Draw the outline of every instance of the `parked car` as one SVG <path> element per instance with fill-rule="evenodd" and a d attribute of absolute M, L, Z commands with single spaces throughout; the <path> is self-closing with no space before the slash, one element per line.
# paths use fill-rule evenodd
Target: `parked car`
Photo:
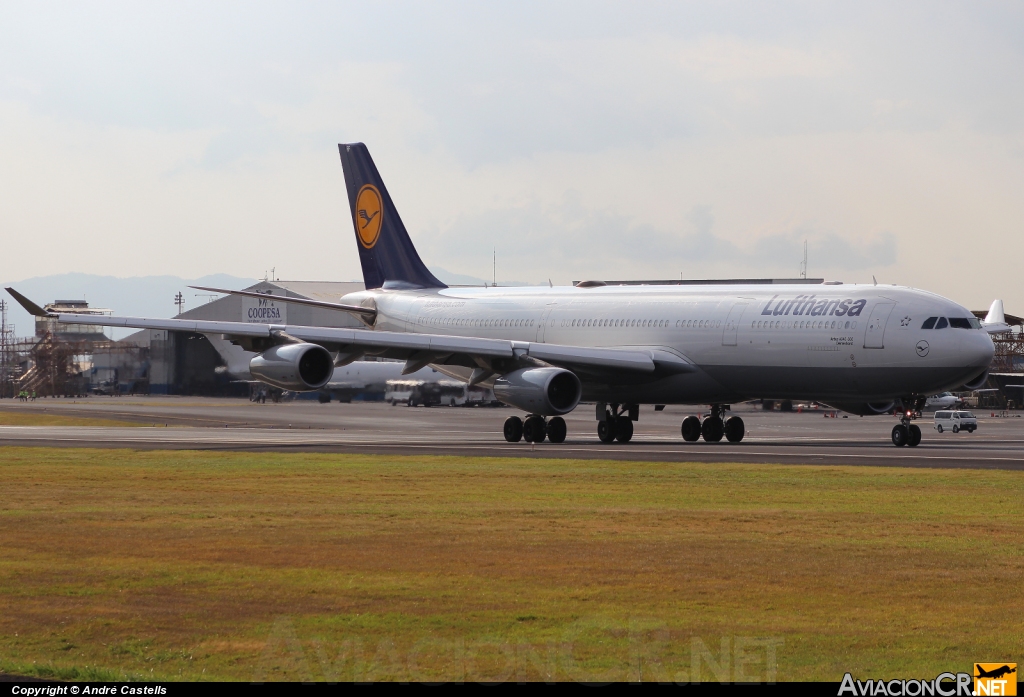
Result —
<path fill-rule="evenodd" d="M 946 430 L 951 430 L 954 434 L 965 429 L 968 433 L 972 433 L 978 428 L 977 420 L 974 414 L 968 411 L 936 411 L 934 417 L 934 427 L 940 434 Z"/>

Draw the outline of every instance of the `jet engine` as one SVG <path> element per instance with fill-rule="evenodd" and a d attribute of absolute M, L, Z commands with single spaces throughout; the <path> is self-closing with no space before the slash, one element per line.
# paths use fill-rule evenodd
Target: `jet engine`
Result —
<path fill-rule="evenodd" d="M 302 342 L 275 346 L 251 359 L 249 367 L 252 376 L 273 386 L 288 390 L 305 391 L 314 390 L 324 386 L 331 378 L 334 369 L 332 355 L 324 348 L 315 344 Z"/>
<path fill-rule="evenodd" d="M 538 367 L 517 370 L 496 379 L 493 388 L 495 396 L 499 401 L 530 413 L 545 416 L 553 416 L 565 414 L 573 410 L 581 400 L 582 388 L 580 381 L 575 374 L 568 370 L 554 367 Z"/>
<path fill-rule="evenodd" d="M 846 412 L 861 416 L 872 415 L 876 415 L 888 413 L 895 408 L 895 401 L 888 402 L 866 403 L 830 403 L 830 406 Z"/>
<path fill-rule="evenodd" d="M 968 382 L 964 383 L 963 388 L 967 390 L 977 390 L 983 388 L 988 379 L 989 373 L 987 369 Z"/>

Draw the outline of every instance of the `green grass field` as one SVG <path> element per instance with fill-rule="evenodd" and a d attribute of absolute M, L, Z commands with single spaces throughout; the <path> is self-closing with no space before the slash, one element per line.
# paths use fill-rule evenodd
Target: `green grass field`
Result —
<path fill-rule="evenodd" d="M 764 680 L 774 651 L 779 679 L 839 679 L 846 670 L 860 677 L 932 677 L 944 670 L 969 670 L 973 661 L 1018 661 L 1024 638 L 1019 613 L 1024 604 L 1024 472 L 466 458 L 0 448 L 0 550 L 0 671 L 92 678 L 351 679 L 452 679 L 711 680 L 719 677 Z"/>

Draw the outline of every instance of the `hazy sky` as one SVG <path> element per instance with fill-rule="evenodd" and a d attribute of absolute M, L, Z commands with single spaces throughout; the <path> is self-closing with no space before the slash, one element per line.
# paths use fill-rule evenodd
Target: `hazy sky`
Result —
<path fill-rule="evenodd" d="M 282 278 L 348 280 L 360 275 L 336 145 L 340 142 L 366 142 L 425 261 L 455 272 L 489 278 L 492 248 L 497 248 L 499 278 L 563 282 L 584 278 L 796 276 L 806 238 L 812 277 L 924 286 L 978 309 L 1003 296 L 1009 312 L 1024 312 L 1020 272 L 1024 255 L 1024 9 L 1022 3 L 681 3 L 517 3 L 72 3 L 0 2 L 0 277 L 8 280 L 69 271 L 128 276 L 166 273 L 191 278 L 218 272 L 253 278 L 273 266 Z"/>

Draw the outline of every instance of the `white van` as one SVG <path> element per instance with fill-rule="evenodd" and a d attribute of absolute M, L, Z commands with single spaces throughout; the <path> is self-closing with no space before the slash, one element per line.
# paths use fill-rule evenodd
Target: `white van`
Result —
<path fill-rule="evenodd" d="M 934 415 L 934 429 L 941 433 L 948 429 L 954 433 L 965 430 L 969 433 L 973 433 L 977 428 L 977 420 L 974 414 L 968 411 L 936 411 Z"/>

